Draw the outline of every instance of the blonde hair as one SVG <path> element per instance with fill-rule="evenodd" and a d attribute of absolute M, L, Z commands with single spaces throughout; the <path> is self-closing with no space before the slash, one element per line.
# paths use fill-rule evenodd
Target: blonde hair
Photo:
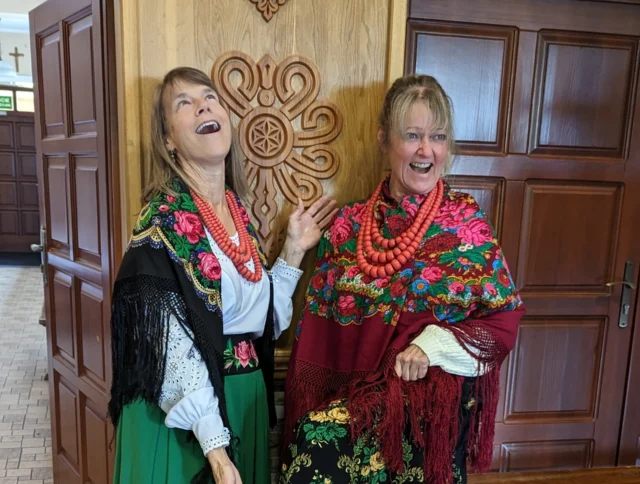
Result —
<path fill-rule="evenodd" d="M 397 79 L 386 93 L 379 119 L 379 125 L 383 133 L 382 143 L 387 144 L 392 130 L 399 134 L 403 133 L 406 129 L 407 118 L 412 108 L 418 103 L 424 105 L 432 115 L 433 128 L 444 131 L 447 138 L 448 155 L 443 174 L 448 174 L 451 166 L 455 149 L 454 122 L 454 114 L 452 101 L 435 78 L 427 75 L 412 74 Z"/>
<path fill-rule="evenodd" d="M 170 185 L 170 181 L 176 177 L 180 177 L 190 188 L 195 189 L 196 185 L 195 181 L 172 156 L 166 145 L 168 131 L 164 100 L 168 90 L 181 82 L 189 84 L 206 86 L 218 92 L 210 78 L 203 72 L 197 69 L 188 67 L 177 67 L 166 74 L 161 84 L 156 87 L 151 118 L 151 168 L 148 182 L 143 190 L 141 198 L 143 205 L 150 201 L 157 193 L 167 193 L 175 195 L 174 190 Z M 231 148 L 225 159 L 225 182 L 242 200 L 246 201 L 249 195 L 248 185 L 239 156 L 238 144 L 235 129 L 232 128 L 232 139 Z"/>

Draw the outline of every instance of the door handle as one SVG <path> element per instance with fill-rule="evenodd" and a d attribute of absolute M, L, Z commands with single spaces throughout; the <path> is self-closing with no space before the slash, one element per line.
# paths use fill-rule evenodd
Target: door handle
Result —
<path fill-rule="evenodd" d="M 43 282 L 46 287 L 48 280 L 48 261 L 46 247 L 46 229 L 43 224 L 40 229 L 40 244 L 31 244 L 30 248 L 34 252 L 41 254 L 41 271 L 43 275 Z"/>
<path fill-rule="evenodd" d="M 634 272 L 634 265 L 633 261 L 626 261 L 625 266 L 623 280 L 621 281 L 613 281 L 605 284 L 608 288 L 618 284 L 623 285 L 620 303 L 618 326 L 621 328 L 627 328 L 631 305 L 631 291 L 637 289 L 637 285 L 633 282 Z"/>

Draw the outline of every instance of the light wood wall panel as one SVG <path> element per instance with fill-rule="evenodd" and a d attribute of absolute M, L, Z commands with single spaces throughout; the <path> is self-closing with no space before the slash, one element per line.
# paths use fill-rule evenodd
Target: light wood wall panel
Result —
<path fill-rule="evenodd" d="M 140 206 L 139 197 L 149 164 L 149 129 L 153 90 L 166 72 L 179 65 L 193 66 L 210 73 L 217 57 L 232 50 L 244 52 L 256 62 L 268 53 L 278 64 L 291 54 L 307 57 L 318 69 L 321 85 L 317 99 L 329 101 L 337 106 L 344 120 L 341 134 L 331 144 L 340 157 L 340 168 L 332 179 L 321 181 L 325 193 L 342 203 L 366 197 L 379 181 L 385 167 L 376 142 L 377 117 L 390 76 L 397 77 L 404 53 L 404 32 L 399 27 L 406 22 L 407 0 L 288 0 L 267 23 L 253 2 L 246 0 L 121 0 L 117 46 L 120 53 L 119 66 L 120 137 L 123 172 L 123 204 L 127 218 L 125 234 L 129 234 Z M 282 214 L 277 225 L 280 230 L 286 225 L 286 215 L 292 207 L 279 193 L 277 199 Z M 295 306 L 300 306 L 306 279 L 300 283 Z M 304 267 L 309 268 L 312 260 L 309 256 Z"/>

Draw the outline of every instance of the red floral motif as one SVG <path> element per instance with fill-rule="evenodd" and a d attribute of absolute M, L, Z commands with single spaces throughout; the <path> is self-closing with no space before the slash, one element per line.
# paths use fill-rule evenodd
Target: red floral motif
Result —
<path fill-rule="evenodd" d="M 418 211 L 420 206 L 424 201 L 426 197 L 417 195 L 414 196 L 415 204 L 412 200 L 412 196 L 404 197 L 400 203 L 400 205 L 408 216 L 413 220 Z"/>
<path fill-rule="evenodd" d="M 169 210 L 169 206 L 165 204 L 163 204 L 158 207 L 159 211 L 164 212 L 168 212 Z"/>
<path fill-rule="evenodd" d="M 330 239 L 333 246 L 337 247 L 347 242 L 351 237 L 352 230 L 352 226 L 350 222 L 343 217 L 337 217 L 334 222 L 330 232 Z"/>
<path fill-rule="evenodd" d="M 473 219 L 466 224 L 458 228 L 457 234 L 463 243 L 475 246 L 480 246 L 492 240 L 493 239 L 492 230 L 486 221 L 482 219 Z"/>
<path fill-rule="evenodd" d="M 325 282 L 324 275 L 320 273 L 317 273 L 312 279 L 311 283 L 313 288 L 316 290 L 320 290 L 324 288 L 325 284 Z"/>
<path fill-rule="evenodd" d="M 356 277 L 360 272 L 360 270 L 358 266 L 351 266 L 348 270 L 346 274 L 346 275 L 348 279 L 352 279 Z"/>
<path fill-rule="evenodd" d="M 204 277 L 210 280 L 216 280 L 220 279 L 221 275 L 221 267 L 219 263 L 214 254 L 210 253 L 201 252 L 198 256 L 200 261 L 197 267 L 200 271 Z"/>
<path fill-rule="evenodd" d="M 249 344 L 250 348 L 250 352 L 251 358 L 257 361 L 258 361 L 258 357 L 253 342 L 252 342 Z"/>
<path fill-rule="evenodd" d="M 502 285 L 507 287 L 511 285 L 510 279 L 505 269 L 499 269 L 498 274 L 498 282 Z"/>
<path fill-rule="evenodd" d="M 375 282 L 376 287 L 380 288 L 384 288 L 388 287 L 390 282 L 389 278 L 378 278 L 380 279 L 376 279 Z"/>
<path fill-rule="evenodd" d="M 198 243 L 201 238 L 205 236 L 205 233 L 199 217 L 197 214 L 181 211 L 173 212 L 177 222 L 174 225 L 174 229 L 179 236 L 186 236 L 187 240 L 192 244 Z"/>
<path fill-rule="evenodd" d="M 334 287 L 335 283 L 335 278 L 336 280 L 335 274 L 335 270 L 331 269 L 327 274 L 327 283 L 330 287 Z"/>
<path fill-rule="evenodd" d="M 254 345 L 250 345 L 245 341 L 241 341 L 234 349 L 235 357 L 240 363 L 243 368 L 246 368 L 251 360 L 252 359 L 251 348 Z"/>
<path fill-rule="evenodd" d="M 407 282 L 405 278 L 398 278 L 392 285 L 391 283 L 390 292 L 391 296 L 395 298 L 395 297 L 399 297 L 403 295 L 406 290 L 406 286 Z"/>
<path fill-rule="evenodd" d="M 408 228 L 410 220 L 399 215 L 391 216 L 386 218 L 385 223 L 389 231 L 394 237 L 406 230 Z"/>
<path fill-rule="evenodd" d="M 438 267 L 428 267 L 423 269 L 421 273 L 421 278 L 425 280 L 430 284 L 434 284 L 441 280 L 443 275 L 443 271 Z"/>
<path fill-rule="evenodd" d="M 492 296 L 496 296 L 498 293 L 495 287 L 492 283 L 486 283 L 484 286 L 488 293 Z"/>
<path fill-rule="evenodd" d="M 362 216 L 367 205 L 360 203 L 356 203 L 351 206 L 345 206 L 343 210 L 343 217 L 348 220 L 350 219 L 359 224 L 362 223 Z"/>
<path fill-rule="evenodd" d="M 463 283 L 459 282 L 454 282 L 449 286 L 451 291 L 452 291 L 457 294 L 460 294 L 464 292 L 466 287 Z"/>
<path fill-rule="evenodd" d="M 177 200 L 176 199 L 175 197 L 171 195 L 167 195 L 166 198 L 169 203 L 173 203 Z"/>
<path fill-rule="evenodd" d="M 452 251 L 460 245 L 460 239 L 454 234 L 446 232 L 439 235 L 437 235 L 427 240 L 424 245 L 424 252 L 428 254 L 447 252 Z"/>
<path fill-rule="evenodd" d="M 338 300 L 338 306 L 341 310 L 341 314 L 346 315 L 344 316 L 355 314 L 356 310 L 355 298 L 351 295 L 345 296 L 340 296 Z"/>
<path fill-rule="evenodd" d="M 470 289 L 473 296 L 480 297 L 483 295 L 483 287 L 479 285 L 472 285 Z"/>

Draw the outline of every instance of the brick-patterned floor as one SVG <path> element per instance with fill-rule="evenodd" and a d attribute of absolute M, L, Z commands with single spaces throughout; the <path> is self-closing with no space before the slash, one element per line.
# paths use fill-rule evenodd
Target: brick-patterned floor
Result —
<path fill-rule="evenodd" d="M 52 484 L 51 441 L 49 409 L 48 382 L 43 380 L 47 370 L 45 329 L 38 322 L 42 307 L 43 297 L 42 277 L 38 267 L 0 266 L 0 484 Z"/>

